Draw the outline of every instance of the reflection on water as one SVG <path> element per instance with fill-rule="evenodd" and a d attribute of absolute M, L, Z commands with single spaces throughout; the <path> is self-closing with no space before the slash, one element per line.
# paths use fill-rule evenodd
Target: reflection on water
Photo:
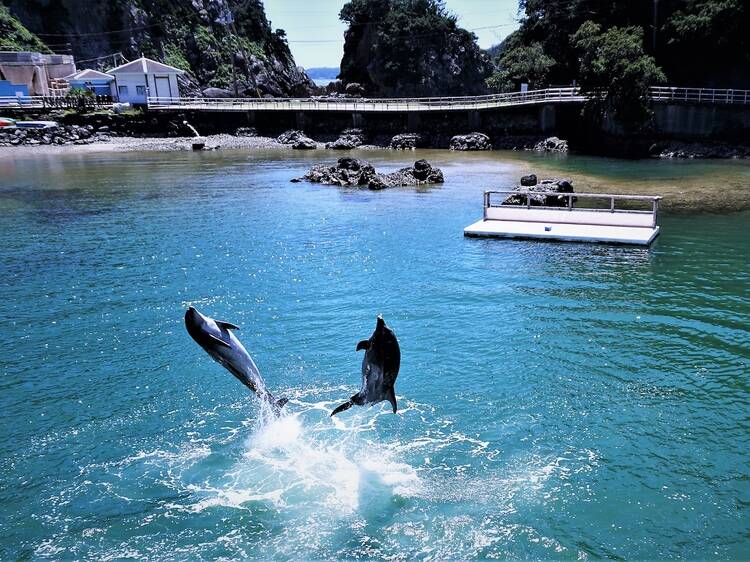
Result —
<path fill-rule="evenodd" d="M 482 189 L 512 183 L 528 168 L 572 175 L 580 185 L 592 179 L 627 190 L 648 178 L 684 184 L 743 183 L 745 163 L 661 162 L 616 163 L 595 159 L 542 159 L 530 154 L 365 153 L 377 166 L 388 171 L 423 156 L 446 171 L 445 186 L 377 192 L 288 183 L 312 163 L 333 155 L 271 151 L 246 153 L 110 154 L 1 158 L 0 227 L 3 372 L 0 389 L 0 558 L 9 558 L 341 558 L 444 559 L 467 558 L 744 558 L 748 548 L 748 387 L 750 284 L 747 214 L 665 214 L 661 236 L 651 249 L 587 245 L 463 239 L 462 228 L 480 216 Z M 187 304 L 241 326 L 241 337 L 274 394 L 291 397 L 282 419 L 264 423 L 252 396 L 190 341 L 181 322 Z M 353 409 L 332 420 L 329 410 L 358 389 L 361 357 L 354 344 L 370 334 L 375 314 L 382 313 L 399 337 L 404 361 L 397 385 L 399 415 L 381 406 Z"/>

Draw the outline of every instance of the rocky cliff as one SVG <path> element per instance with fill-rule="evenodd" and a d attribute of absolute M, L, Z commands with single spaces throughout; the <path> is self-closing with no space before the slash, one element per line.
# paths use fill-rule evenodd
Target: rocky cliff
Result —
<path fill-rule="evenodd" d="M 351 0 L 342 7 L 340 19 L 349 25 L 346 34 L 340 77 L 345 83 L 361 83 L 368 95 L 381 96 L 437 96 L 466 95 L 486 93 L 485 79 L 491 74 L 492 66 L 487 54 L 478 47 L 475 35 L 457 25 L 456 16 L 449 12 L 440 0 Z"/>
<path fill-rule="evenodd" d="M 288 47 L 283 30 L 272 30 L 260 0 L 193 0 L 1 0 L 23 25 L 42 39 L 54 52 L 72 51 L 81 67 L 108 68 L 119 59 L 117 52 L 130 60 L 142 54 L 189 71 L 192 84 L 200 89 L 213 88 L 224 89 L 224 94 L 290 96 L 308 95 L 313 85 L 305 73 L 297 68 Z"/>

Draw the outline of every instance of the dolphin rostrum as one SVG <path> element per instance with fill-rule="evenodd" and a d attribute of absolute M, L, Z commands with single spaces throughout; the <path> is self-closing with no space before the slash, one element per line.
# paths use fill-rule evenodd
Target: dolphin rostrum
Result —
<path fill-rule="evenodd" d="M 280 414 L 280 410 L 287 401 L 284 397 L 277 401 L 267 389 L 258 369 L 253 360 L 242 344 L 231 331 L 240 329 L 235 325 L 227 322 L 215 320 L 198 312 L 194 307 L 190 306 L 186 312 L 185 319 L 186 328 L 191 337 L 216 361 L 223 366 L 261 399 L 269 405 L 275 414 Z"/>
<path fill-rule="evenodd" d="M 386 400 L 390 401 L 394 413 L 398 412 L 394 386 L 400 367 L 400 349 L 398 341 L 394 333 L 385 323 L 382 316 L 378 316 L 375 330 L 369 339 L 360 341 L 356 347 L 356 351 L 365 349 L 365 354 L 362 364 L 362 385 L 360 391 L 343 404 L 337 407 L 330 415 L 333 416 L 348 409 L 353 405 L 371 405 Z"/>

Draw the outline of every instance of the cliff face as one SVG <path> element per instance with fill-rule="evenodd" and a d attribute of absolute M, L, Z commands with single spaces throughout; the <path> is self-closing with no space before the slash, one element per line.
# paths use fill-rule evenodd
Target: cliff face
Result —
<path fill-rule="evenodd" d="M 79 67 L 110 68 L 116 59 L 112 55 L 120 53 L 130 61 L 142 54 L 189 71 L 194 84 L 202 88 L 222 88 L 243 95 L 299 96 L 308 94 L 311 86 L 309 78 L 296 67 L 282 31 L 272 31 L 260 0 L 234 0 L 229 8 L 228 0 L 1 0 L 29 30 L 40 36 L 53 51 L 64 52 L 70 49 L 79 63 Z"/>
<path fill-rule="evenodd" d="M 340 78 L 345 82 L 361 83 L 369 94 L 383 96 L 435 96 L 466 95 L 486 93 L 485 79 L 489 77 L 492 67 L 489 57 L 478 46 L 474 35 L 458 26 L 456 19 L 439 0 L 350 0 L 341 10 L 340 19 L 350 25 L 346 32 Z"/>

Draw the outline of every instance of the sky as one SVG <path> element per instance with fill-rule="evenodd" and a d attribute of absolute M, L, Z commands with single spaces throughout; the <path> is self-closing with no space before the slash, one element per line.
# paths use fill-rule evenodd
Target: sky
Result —
<path fill-rule="evenodd" d="M 297 64 L 306 68 L 319 67 L 338 67 L 343 53 L 343 35 L 346 27 L 338 18 L 338 13 L 346 0 L 264 0 L 266 14 L 274 29 L 281 28 L 286 31 L 290 48 Z M 445 0 L 446 7 L 459 17 L 459 25 L 474 32 L 478 37 L 480 47 L 487 48 L 497 43 L 518 27 L 517 18 L 518 0 Z"/>

